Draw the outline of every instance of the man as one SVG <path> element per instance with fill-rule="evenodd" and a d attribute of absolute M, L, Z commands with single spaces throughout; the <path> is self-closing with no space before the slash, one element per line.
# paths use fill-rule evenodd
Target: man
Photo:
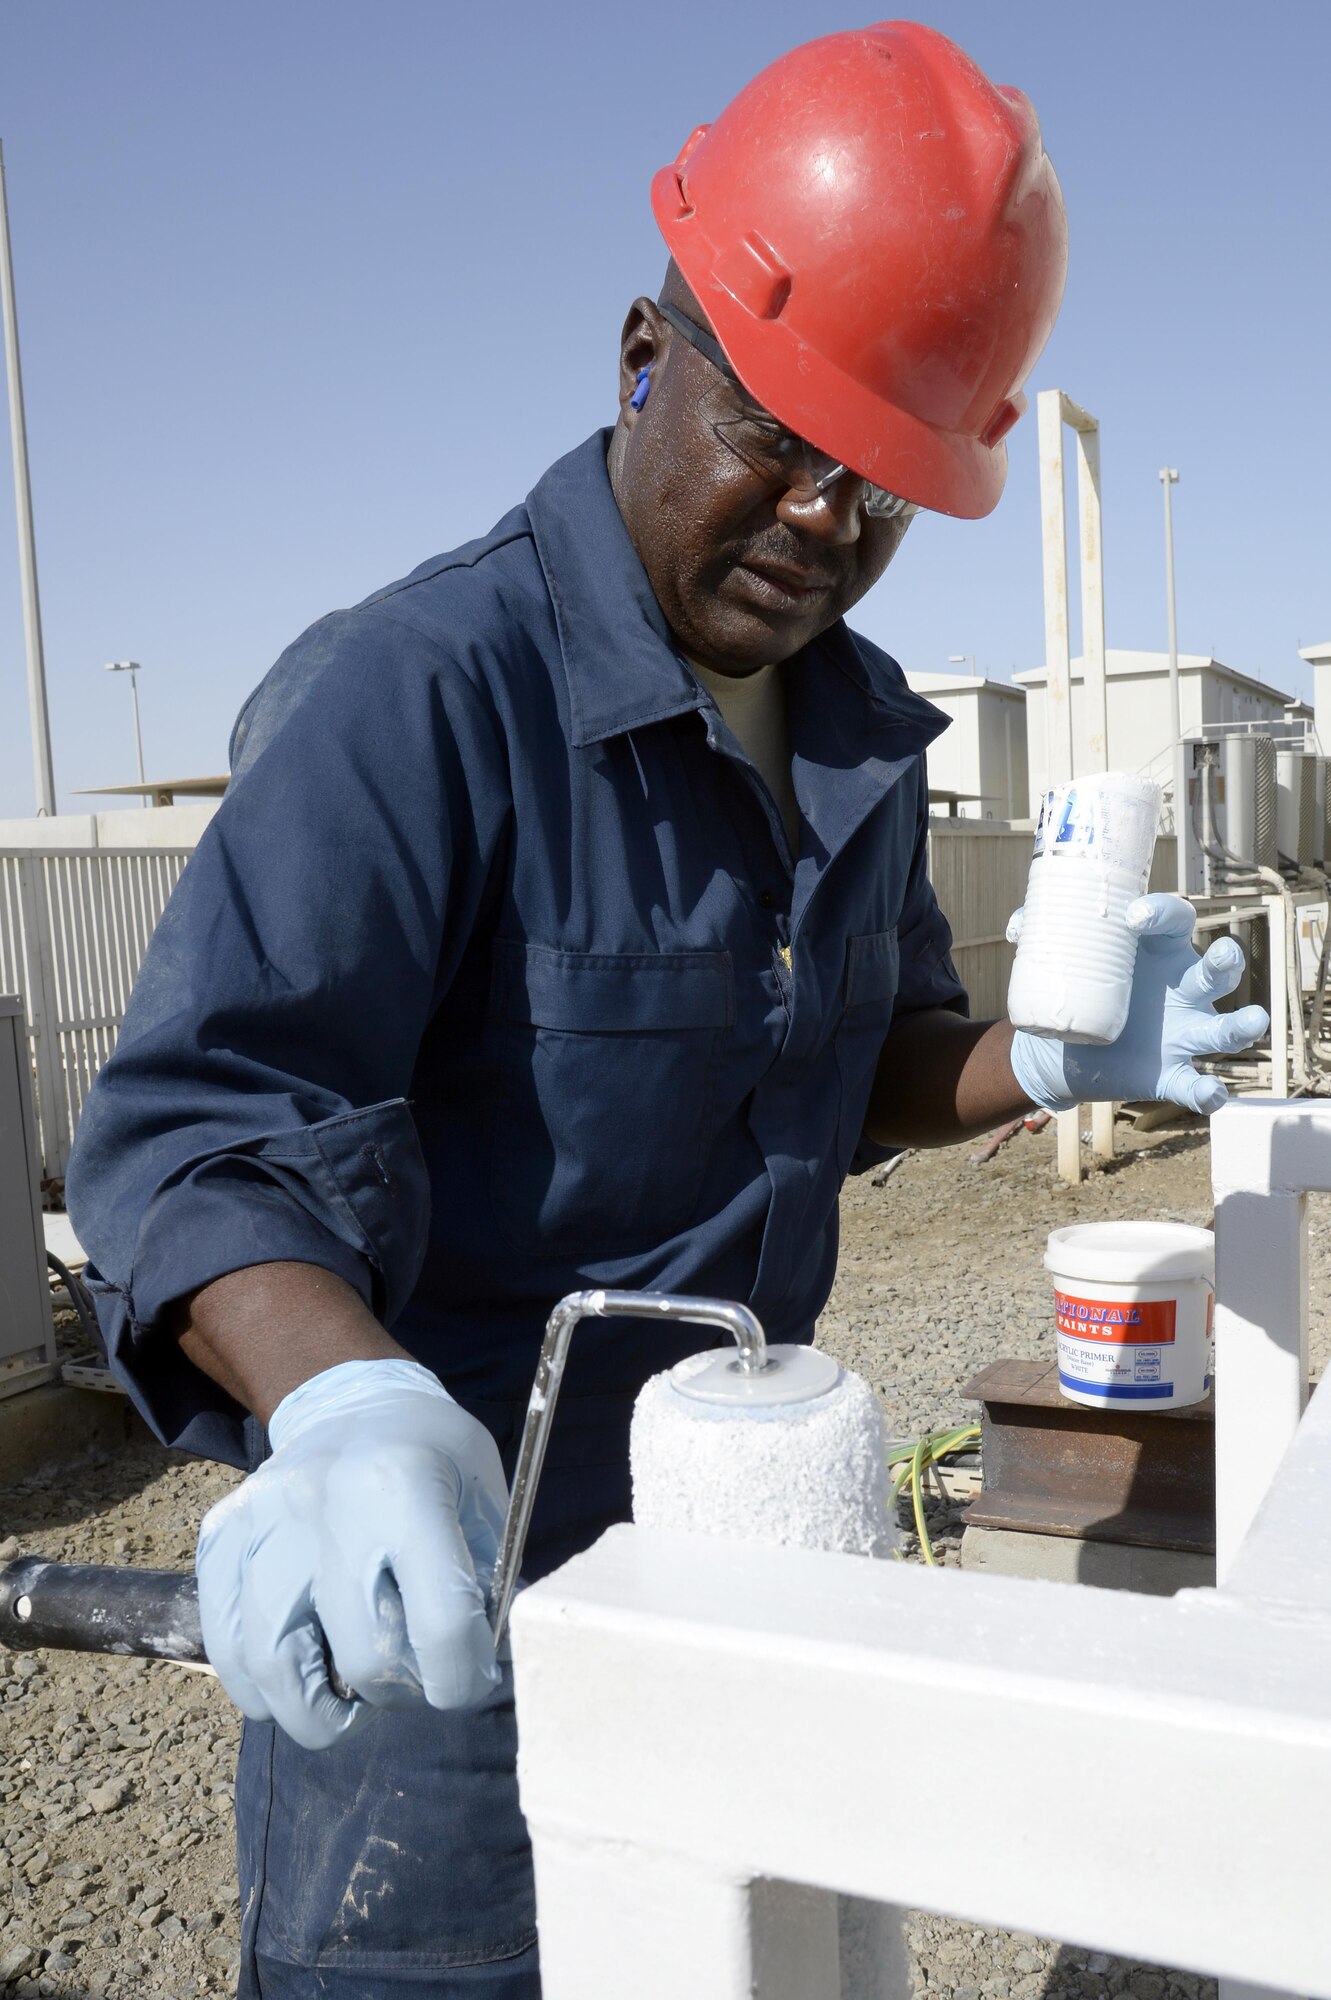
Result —
<path fill-rule="evenodd" d="M 1062 295 L 1063 205 L 1030 108 L 932 31 L 899 22 L 814 42 L 770 67 L 656 179 L 652 200 L 672 257 L 660 301 L 637 300 L 623 332 L 618 423 L 562 460 L 491 534 L 313 628 L 286 653 L 241 717 L 230 790 L 155 934 L 117 1050 L 88 1102 L 69 1187 L 117 1367 L 162 1437 L 253 1470 L 204 1523 L 197 1562 L 208 1653 L 247 1717 L 237 1794 L 247 1996 L 538 1995 L 532 1882 L 514 1781 L 509 1679 L 493 1656 L 483 1599 L 543 1319 L 562 1293 L 596 1284 L 726 1295 L 750 1302 L 775 1339 L 808 1339 L 833 1277 L 841 1178 L 891 1145 L 948 1143 L 1036 1102 L 1165 1090 L 1211 1109 L 1224 1089 L 1192 1072 L 1190 1054 L 1244 1044 L 1262 1025 L 1255 1009 L 1218 1021 L 1207 997 L 1238 977 L 1232 946 L 1193 960 L 1186 907 L 1148 900 L 1133 1020 L 1113 1050 L 1076 1051 L 969 1020 L 925 869 L 925 749 L 943 721 L 842 618 L 892 561 L 919 506 L 973 518 L 997 503 L 1020 392 Z M 697 1342 L 599 1321 L 578 1336 L 528 1550 L 537 1577 L 627 1514 L 627 1417 L 641 1381 Z M 360 1699 L 332 1692 L 330 1656 Z"/>

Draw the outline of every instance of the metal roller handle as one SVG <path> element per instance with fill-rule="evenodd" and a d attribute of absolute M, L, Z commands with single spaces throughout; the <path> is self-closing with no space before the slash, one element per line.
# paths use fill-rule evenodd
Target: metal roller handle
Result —
<path fill-rule="evenodd" d="M 765 1334 L 759 1321 L 747 1307 L 731 1301 L 659 1293 L 597 1289 L 568 1295 L 555 1307 L 548 1320 L 527 1411 L 500 1549 L 490 1587 L 489 1610 L 496 1648 L 503 1642 L 518 1581 L 536 1496 L 573 1331 L 586 1317 L 623 1317 L 690 1322 L 717 1327 L 731 1334 L 739 1348 L 735 1366 L 742 1375 L 760 1374 L 768 1365 Z"/>
<path fill-rule="evenodd" d="M 0 1566 L 0 1642 L 14 1649 L 61 1649 L 170 1660 L 207 1665 L 200 1624 L 197 1578 L 193 1572 L 144 1570 L 128 1567 L 65 1564 L 25 1555 Z M 355 1699 L 355 1695 L 329 1663 L 330 1684 L 340 1699 Z"/>
<path fill-rule="evenodd" d="M 65 1564 L 25 1555 L 0 1566 L 0 1641 L 17 1650 L 53 1648 L 207 1664 L 200 1625 L 197 1578 L 192 1572 L 158 1571 L 108 1566 Z M 529 1403 L 499 1552 L 489 1592 L 489 1614 L 497 1649 L 505 1635 L 573 1330 L 584 1317 L 618 1317 L 686 1322 L 715 1326 L 734 1337 L 738 1351 L 734 1366 L 743 1375 L 759 1375 L 768 1365 L 765 1335 L 759 1320 L 746 1307 L 730 1301 L 656 1293 L 597 1289 L 566 1296 L 548 1319 Z M 329 1661 L 330 1685 L 341 1699 L 357 1698 Z"/>
<path fill-rule="evenodd" d="M 192 1573 L 61 1563 L 24 1555 L 0 1567 L 0 1640 L 14 1649 L 55 1648 L 207 1663 L 201 1633 L 196 1577 Z"/>

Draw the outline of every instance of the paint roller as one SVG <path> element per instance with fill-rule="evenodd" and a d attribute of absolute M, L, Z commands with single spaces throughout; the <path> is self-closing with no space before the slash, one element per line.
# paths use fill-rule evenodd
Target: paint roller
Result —
<path fill-rule="evenodd" d="M 497 1643 L 505 1632 L 573 1330 L 587 1316 L 705 1324 L 729 1333 L 735 1345 L 698 1353 L 648 1381 L 635 1403 L 630 1442 L 634 1520 L 640 1526 L 676 1528 L 847 1553 L 884 1556 L 894 1545 L 883 1420 L 869 1385 L 819 1350 L 800 1344 L 769 1344 L 755 1314 L 736 1302 L 669 1294 L 598 1289 L 570 1295 L 555 1308 L 548 1323 L 527 1413 L 490 1600 Z"/>
<path fill-rule="evenodd" d="M 524 1426 L 488 1608 L 497 1646 L 505 1636 L 573 1332 L 584 1317 L 618 1317 L 709 1325 L 730 1334 L 735 1346 L 697 1353 L 649 1380 L 636 1401 L 629 1440 L 636 1524 L 876 1558 L 895 1546 L 883 1418 L 868 1383 L 815 1348 L 796 1344 L 769 1345 L 756 1315 L 735 1301 L 598 1289 L 566 1296 L 548 1320 Z M 22 1556 L 0 1568 L 0 1639 L 15 1647 L 54 1647 L 203 1662 L 195 1579 L 192 1575 L 60 1564 Z M 895 1910 L 843 1896 L 838 1909 L 842 2000 L 882 2000 L 906 1990 L 901 1925 Z M 338 1693 L 350 1691 L 329 1666 Z"/>
<path fill-rule="evenodd" d="M 635 1408 L 631 1437 L 635 1519 L 643 1526 L 665 1526 L 866 1555 L 885 1555 L 893 1545 L 882 1418 L 867 1383 L 816 1349 L 800 1345 L 769 1345 L 753 1312 L 731 1301 L 666 1294 L 598 1289 L 568 1295 L 547 1322 L 523 1431 L 488 1608 L 497 1646 L 504 1639 L 574 1328 L 588 1316 L 697 1323 L 729 1333 L 735 1346 L 699 1353 L 646 1383 Z M 14 1648 L 60 1648 L 202 1662 L 195 1579 L 188 1574 L 57 1563 L 21 1555 L 0 1568 L 0 1640 Z"/>
<path fill-rule="evenodd" d="M 887 1557 L 896 1547 L 884 1419 L 869 1383 L 815 1348 L 768 1346 L 765 1367 L 753 1371 L 720 1353 L 698 1354 L 651 1378 L 637 1398 L 630 1432 L 634 1520 L 639 1527 L 680 1530 L 740 1540 L 872 1557 Z M 841 2000 L 898 2000 L 911 1990 L 901 1914 L 891 1906 L 840 1895 L 837 1912 Z"/>
<path fill-rule="evenodd" d="M 770 1346 L 750 1309 L 725 1298 L 688 1298 L 667 1292 L 594 1290 L 563 1297 L 546 1324 L 490 1593 L 490 1619 L 498 1647 L 506 1634 L 574 1330 L 585 1318 L 685 1321 L 726 1331 L 735 1346 L 695 1354 L 649 1382 L 635 1407 L 631 1446 L 635 1519 L 647 1528 L 674 1528 L 879 1557 L 893 1547 L 883 1423 L 868 1383 L 808 1346 Z M 15 1648 L 61 1648 L 175 1660 L 204 1660 L 195 1577 L 172 1570 L 133 1570 L 18 1556 L 0 1568 L 0 1640 Z"/>

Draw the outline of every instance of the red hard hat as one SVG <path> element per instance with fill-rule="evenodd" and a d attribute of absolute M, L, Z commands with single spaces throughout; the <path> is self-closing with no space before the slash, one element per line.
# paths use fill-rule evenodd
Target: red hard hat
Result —
<path fill-rule="evenodd" d="M 1007 476 L 1006 433 L 1026 406 L 1020 388 L 1049 336 L 1062 297 L 1067 257 L 1065 209 L 1031 104 L 1017 89 L 994 85 L 948 37 L 914 22 L 886 22 L 808 42 L 767 67 L 653 179 L 651 204 L 668 246 L 747 390 L 783 424 L 872 482 L 932 510 L 975 519 L 994 509 Z"/>

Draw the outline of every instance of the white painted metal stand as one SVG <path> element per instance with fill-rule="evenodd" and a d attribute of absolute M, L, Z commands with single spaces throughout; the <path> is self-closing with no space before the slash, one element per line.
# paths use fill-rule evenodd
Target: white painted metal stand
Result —
<path fill-rule="evenodd" d="M 736 1995 L 761 1995 L 763 2000 L 841 2000 L 836 1896 L 776 1881 L 727 1879 L 678 1857 L 556 1834 L 543 1840 L 536 1855 L 544 2000 L 589 2000 L 596 1994 L 619 2000 L 733 2000 Z"/>
<path fill-rule="evenodd" d="M 1331 1760 L 1331 1390 L 1317 1395 L 1304 1415 L 1303 1189 L 1331 1186 L 1331 1105 L 1245 1100 L 1215 1118 L 1219 1489 L 1222 1587 L 1167 1599 L 621 1528 L 518 1600 L 514 1618 L 522 1797 L 536 1856 L 543 1976 L 549 2000 L 836 2000 L 830 1899 L 834 1891 L 957 1915 L 1227 1979 L 1226 2000 L 1240 2000 L 1245 1986 L 1331 2000 L 1331 1845 L 1326 1810 Z M 904 1835 L 897 1803 L 936 1786 L 943 1745 L 950 1768 L 984 1771 L 994 1835 L 968 1853 Z"/>
<path fill-rule="evenodd" d="M 1096 1101 L 1091 1107 L 1092 1154 L 1097 1160 L 1108 1160 L 1114 1156 L 1114 1136 L 1116 1105 L 1111 1101 Z"/>
<path fill-rule="evenodd" d="M 1098 420 L 1056 388 L 1038 394 L 1046 661 L 1047 765 L 1051 786 L 1067 781 L 1080 770 L 1102 771 L 1108 768 L 1102 515 L 1100 485 L 1100 444 Z M 1078 503 L 1083 670 L 1082 693 L 1082 731 L 1085 755 L 1078 757 L 1072 712 L 1068 580 L 1065 511 L 1064 425 L 1072 429 L 1077 439 Z M 1075 1185 L 1082 1179 L 1081 1139 L 1083 1107 L 1076 1107 L 1057 1116 L 1057 1168 L 1060 1178 Z M 1091 1106 L 1092 1151 L 1097 1160 L 1114 1157 L 1114 1106 Z"/>
<path fill-rule="evenodd" d="M 1048 721 L 1047 764 L 1052 784 L 1074 777 L 1079 768 L 1094 771 L 1108 769 L 1102 524 L 1098 420 L 1057 389 L 1040 392 L 1037 400 L 1039 429 L 1047 683 L 1045 708 Z M 1077 443 L 1083 674 L 1083 756 L 1077 757 L 1072 716 L 1067 557 L 1064 506 L 1064 424 L 1075 432 Z"/>
<path fill-rule="evenodd" d="M 1298 1082 L 1293 1074 L 1296 1024 L 1292 1009 L 1303 1005 L 1300 989 L 1290 980 L 1290 957 L 1285 896 L 1268 895 L 1239 901 L 1217 908 L 1204 907 L 1197 912 L 1196 931 L 1222 931 L 1244 923 L 1265 922 L 1268 931 L 1270 1096 L 1283 1099 Z M 1310 894 L 1291 898 L 1296 905 L 1314 900 Z"/>
<path fill-rule="evenodd" d="M 1331 1104 L 1314 1101 L 1266 1102 L 1251 1099 L 1226 1106 L 1212 1122 L 1217 1274 L 1216 1343 L 1217 1576 L 1242 1588 L 1253 1575 L 1251 1558 L 1243 1555 L 1245 1541 L 1305 1411 L 1308 1371 L 1307 1190 L 1331 1188 Z M 1319 1524 L 1311 1514 L 1292 1553 L 1294 1574 L 1298 1573 L 1302 1549 Z M 1289 1582 L 1292 1560 L 1283 1554 L 1278 1566 Z M 1331 1487 L 1319 1502 L 1323 1516 L 1331 1509 Z M 1324 1587 L 1331 1605 L 1331 1574 Z"/>
<path fill-rule="evenodd" d="M 1331 1106 L 1312 1103 L 1262 1104 L 1247 1101 L 1227 1106 L 1211 1123 L 1217 1247 L 1216 1342 L 1226 1361 L 1216 1378 L 1217 1578 L 1230 1589 L 1297 1605 L 1313 1583 L 1323 1608 L 1331 1611 L 1331 1566 L 1317 1588 L 1305 1551 L 1331 1565 L 1331 1538 L 1325 1519 L 1331 1500 L 1331 1449 L 1314 1450 L 1311 1438 L 1296 1440 L 1308 1396 L 1307 1191 L 1331 1189 Z M 1282 1548 L 1272 1536 L 1248 1537 L 1263 1502 L 1276 1504 L 1279 1474 L 1279 1504 L 1290 1518 L 1291 1545 Z M 1218 2000 L 1295 2000 L 1273 1989 L 1222 1978 Z M 1277 962 L 1283 967 L 1284 916 L 1280 898 L 1265 899 L 1272 935 L 1273 989 Z M 1273 1080 L 1285 1074 L 1287 1048 L 1278 1069 L 1273 1004 Z"/>
<path fill-rule="evenodd" d="M 1158 475 L 1163 485 L 1164 506 L 1169 676 L 1169 704 L 1171 739 L 1171 777 L 1176 845 L 1176 885 L 1179 895 L 1187 895 L 1186 845 L 1183 834 L 1187 795 L 1181 724 L 1175 573 L 1172 519 L 1172 487 L 1179 479 L 1177 468 L 1163 467 Z"/>

